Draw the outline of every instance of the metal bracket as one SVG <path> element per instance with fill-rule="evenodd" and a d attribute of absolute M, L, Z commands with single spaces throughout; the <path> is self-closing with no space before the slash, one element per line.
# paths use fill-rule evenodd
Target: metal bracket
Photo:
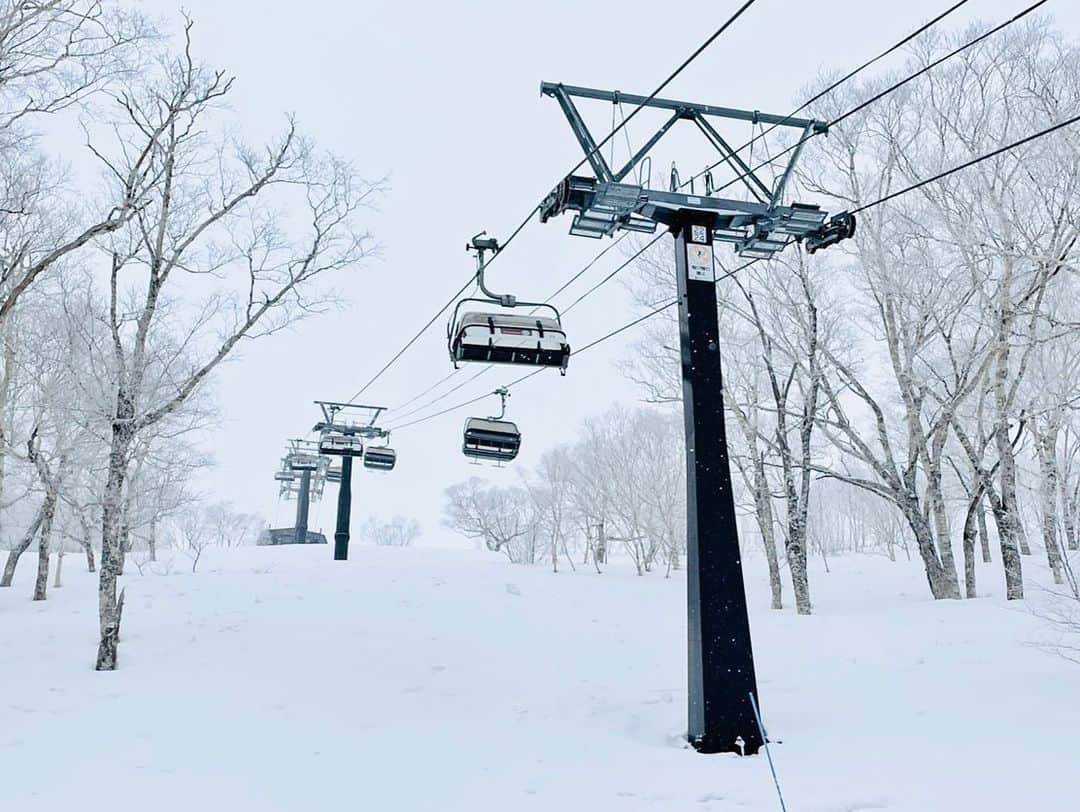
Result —
<path fill-rule="evenodd" d="M 568 176 L 540 204 L 541 223 L 568 210 L 576 212 L 569 233 L 598 239 L 622 231 L 654 232 L 658 222 L 670 226 L 679 221 L 681 209 L 702 212 L 714 230 L 715 239 L 732 244 L 742 257 L 770 258 L 794 241 L 808 240 L 808 249 L 824 247 L 844 238 L 845 228 L 838 226 L 829 231 L 824 225 L 828 213 L 818 207 L 796 203 L 782 205 L 783 197 L 806 141 L 815 134 L 828 133 L 828 122 L 688 102 L 542 82 L 541 93 L 557 99 L 594 173 L 594 177 Z M 676 179 L 672 190 L 658 190 L 620 182 L 646 161 L 658 141 L 680 120 L 692 121 L 744 185 L 752 199 L 742 200 L 714 197 L 711 172 L 705 176 L 705 195 L 685 194 Z M 671 110 L 672 114 L 617 173 L 607 165 L 573 100 L 577 98 Z M 801 136 L 783 173 L 774 185 L 766 184 L 718 131 L 710 119 L 734 120 L 799 130 Z"/>
<path fill-rule="evenodd" d="M 517 301 L 515 296 L 508 294 L 495 294 L 487 288 L 485 283 L 484 272 L 486 264 L 485 253 L 490 250 L 493 257 L 501 250 L 496 238 L 486 238 L 482 239 L 487 232 L 483 231 L 473 237 L 466 247 L 466 252 L 473 251 L 477 256 L 477 265 L 476 280 L 481 291 L 490 299 L 505 307 L 514 307 Z"/>
<path fill-rule="evenodd" d="M 505 387 L 500 387 L 492 393 L 500 396 L 501 400 L 501 409 L 498 417 L 489 417 L 489 419 L 496 420 L 503 420 L 506 413 L 506 401 L 510 395 L 509 390 Z"/>

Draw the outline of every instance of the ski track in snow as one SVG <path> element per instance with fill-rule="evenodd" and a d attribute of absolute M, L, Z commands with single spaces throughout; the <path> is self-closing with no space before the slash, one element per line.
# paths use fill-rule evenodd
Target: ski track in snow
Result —
<path fill-rule="evenodd" d="M 625 571 L 559 573 L 513 566 L 481 552 L 354 546 L 350 562 L 332 562 L 329 546 L 208 551 L 198 573 L 128 574 L 120 670 L 108 675 L 90 671 L 96 638 L 95 581 L 68 557 L 63 588 L 51 591 L 47 604 L 29 602 L 33 561 L 25 556 L 12 589 L 0 590 L 0 775 L 5 810 L 43 810 L 385 810 L 663 812 L 779 809 L 765 757 L 701 756 L 685 747 L 685 596 L 681 578 L 637 577 Z M 769 611 L 762 561 L 748 562 L 759 690 L 780 779 L 790 812 L 1073 810 L 1080 791 L 1074 740 L 1080 725 L 1080 668 L 1030 645 L 1045 629 L 1027 608 L 1000 599 L 997 570 L 980 570 L 986 597 L 966 602 L 931 602 L 917 564 L 855 557 L 831 562 L 833 573 L 813 572 L 814 617 Z"/>

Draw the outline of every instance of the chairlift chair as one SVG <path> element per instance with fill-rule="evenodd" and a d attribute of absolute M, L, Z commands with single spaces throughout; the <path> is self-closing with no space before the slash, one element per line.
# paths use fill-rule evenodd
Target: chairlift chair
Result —
<path fill-rule="evenodd" d="M 447 328 L 448 349 L 455 368 L 462 362 L 502 363 L 533 366 L 556 367 L 565 375 L 571 350 L 558 311 L 553 305 L 518 301 L 514 295 L 493 293 L 485 286 L 484 271 L 485 267 L 484 256 L 486 251 L 498 252 L 498 242 L 493 239 L 482 239 L 482 233 L 475 236 L 466 248 L 477 253 L 477 285 L 486 298 L 464 298 L 455 307 Z M 488 307 L 461 311 L 468 301 Z M 531 313 L 507 312 L 516 308 L 531 308 Z M 491 305 L 497 306 L 503 310 L 490 310 Z"/>
<path fill-rule="evenodd" d="M 506 404 L 510 392 L 503 386 L 492 393 L 501 397 L 501 408 L 499 416 L 483 418 L 475 417 L 466 420 L 463 436 L 463 453 L 474 460 L 489 460 L 500 462 L 513 460 L 517 456 L 521 442 L 521 433 L 513 422 L 505 420 Z"/>
<path fill-rule="evenodd" d="M 317 471 L 320 465 L 320 461 L 318 456 L 314 454 L 298 453 L 289 454 L 288 460 L 288 464 L 292 471 Z"/>
<path fill-rule="evenodd" d="M 332 483 L 342 483 L 343 475 L 341 465 L 327 467 L 326 476 L 326 481 Z"/>
<path fill-rule="evenodd" d="M 463 299 L 455 308 L 449 344 L 450 354 L 455 366 L 460 362 L 481 362 L 556 367 L 565 374 L 570 354 L 570 347 L 557 310 L 549 305 L 529 305 L 522 303 L 513 305 L 549 309 L 552 315 L 531 315 L 472 310 L 459 314 L 462 305 L 468 302 L 491 303 L 483 299 Z"/>
<path fill-rule="evenodd" d="M 521 441 L 521 434 L 514 422 L 497 419 L 472 417 L 467 419 L 464 429 L 463 453 L 468 457 L 479 460 L 489 460 L 500 462 L 513 460 L 519 452 Z"/>
<path fill-rule="evenodd" d="M 359 457 L 363 455 L 363 441 L 360 436 L 329 432 L 321 436 L 319 442 L 319 453 L 328 456 L 340 456 Z"/>
<path fill-rule="evenodd" d="M 284 482 L 293 482 L 296 477 L 295 473 L 291 470 L 283 470 L 281 471 L 275 472 L 274 477 L 275 481 Z"/>
<path fill-rule="evenodd" d="M 390 471 L 395 467 L 396 461 L 396 452 L 391 448 L 387 446 L 368 446 L 363 457 L 363 464 L 365 468 L 373 470 L 386 471 Z"/>

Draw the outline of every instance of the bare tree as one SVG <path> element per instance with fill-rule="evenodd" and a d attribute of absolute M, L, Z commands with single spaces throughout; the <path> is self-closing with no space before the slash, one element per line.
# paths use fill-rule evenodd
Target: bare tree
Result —
<path fill-rule="evenodd" d="M 367 234 L 357 228 L 356 216 L 379 193 L 380 185 L 361 181 L 350 164 L 333 156 L 319 155 L 290 122 L 282 136 L 262 152 L 207 135 L 211 112 L 228 95 L 233 81 L 223 72 L 202 67 L 191 56 L 191 22 L 185 28 L 187 47 L 181 55 L 163 60 L 153 78 L 118 95 L 117 148 L 91 147 L 107 169 L 114 188 L 125 189 L 132 174 L 147 166 L 154 181 L 129 225 L 109 244 L 109 326 L 114 374 L 108 472 L 104 490 L 100 598 L 101 641 L 95 666 L 100 670 L 115 669 L 121 605 L 117 584 L 122 558 L 123 493 L 133 448 L 139 437 L 177 411 L 242 340 L 257 340 L 314 311 L 329 300 L 312 285 L 323 275 L 349 267 L 369 256 L 374 248 Z M 207 291 L 201 301 L 183 300 L 170 293 L 185 276 L 191 286 Z M 285 205 L 303 213 L 288 220 L 280 213 Z"/>
<path fill-rule="evenodd" d="M 538 523 L 532 509 L 532 501 L 523 488 L 504 488 L 487 486 L 479 478 L 472 478 L 465 482 L 454 485 L 446 490 L 445 523 L 451 528 L 467 537 L 481 541 L 488 550 L 504 553 L 512 563 L 534 564 L 537 558 Z"/>
<path fill-rule="evenodd" d="M 361 535 L 370 542 L 382 546 L 403 547 L 410 546 L 419 536 L 421 531 L 419 521 L 398 515 L 385 522 L 381 521 L 374 517 L 369 518 L 361 528 Z"/>

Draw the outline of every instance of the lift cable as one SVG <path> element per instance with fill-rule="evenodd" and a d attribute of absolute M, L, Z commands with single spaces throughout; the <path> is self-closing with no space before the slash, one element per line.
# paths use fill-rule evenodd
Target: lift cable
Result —
<path fill-rule="evenodd" d="M 407 400 L 396 406 L 391 408 L 390 411 L 396 412 L 400 411 L 422 397 L 428 394 L 452 378 L 459 371 L 455 369 L 448 374 L 417 394 Z"/>
<path fill-rule="evenodd" d="M 569 278 L 557 289 L 544 300 L 543 304 L 548 304 L 555 298 L 591 269 L 597 262 L 620 243 L 622 239 L 628 236 L 628 232 L 624 232 L 620 237 L 614 240 L 583 267 Z"/>
<path fill-rule="evenodd" d="M 870 67 L 899 50 L 919 36 L 932 28 L 966 4 L 970 0 L 960 0 L 882 52 L 858 66 L 803 103 L 778 122 L 774 123 L 733 152 L 737 154 L 748 148 L 752 148 L 753 144 L 790 120 Z M 692 182 L 723 163 L 722 159 L 689 179 L 679 187 L 686 187 Z"/>
<path fill-rule="evenodd" d="M 717 39 L 746 11 L 754 4 L 757 0 L 745 0 L 741 6 L 715 31 L 670 73 L 642 103 L 637 106 L 602 140 L 563 176 L 564 180 L 572 175 L 609 142 L 645 107 L 691 64 L 705 50 Z M 461 295 L 476 278 L 474 273 L 469 279 L 392 358 L 350 398 L 350 402 L 356 399 L 375 383 L 435 322 Z M 532 219 L 539 209 L 537 205 L 502 244 L 499 251 L 487 262 L 488 267 L 503 252 Z"/>
<path fill-rule="evenodd" d="M 796 116 L 808 107 L 831 93 L 870 67 L 898 50 L 945 19 L 966 4 L 970 0 L 960 0 L 947 9 L 919 27 L 885 50 L 858 66 L 800 105 L 778 122 L 771 125 L 733 152 L 737 154 L 753 146 L 757 141 L 762 140 L 771 132 Z M 545 303 L 549 302 L 587 271 L 604 254 L 628 236 L 630 232 L 624 232 L 584 268 L 562 285 Z M 681 184 L 679 188 L 684 188 L 724 161 L 719 161 Z M 779 155 L 768 159 L 766 163 L 774 162 Z M 577 300 L 563 311 L 565 312 L 576 305 Z"/>
<path fill-rule="evenodd" d="M 494 364 L 487 364 L 479 369 L 472 375 L 460 383 L 420 406 L 416 407 L 396 416 L 395 420 L 401 420 L 406 419 L 427 409 L 438 404 L 476 379 L 493 368 Z M 461 370 L 455 370 L 456 373 Z"/>
<path fill-rule="evenodd" d="M 598 282 L 582 294 L 562 311 L 563 315 L 568 313 L 581 302 L 613 278 L 624 269 L 634 262 L 644 253 L 659 241 L 667 232 L 661 231 L 654 238 L 643 245 L 633 254 Z M 612 245 L 617 244 L 613 241 Z"/>
<path fill-rule="evenodd" d="M 423 335 L 454 303 L 473 283 L 476 277 L 475 273 L 458 289 L 446 303 L 439 308 L 436 312 L 404 346 L 371 378 L 355 393 L 349 398 L 349 402 L 354 401 L 376 382 L 404 353 L 420 339 Z M 539 209 L 535 207 L 517 227 L 503 245 L 504 248 L 512 242 L 532 219 Z"/>
<path fill-rule="evenodd" d="M 900 80 L 844 113 L 829 123 L 830 128 L 839 124 L 936 67 L 953 57 L 961 53 L 1021 20 L 1048 2 L 1050 0 L 1039 0 L 1009 19 L 929 63 L 919 70 Z M 790 153 L 800 147 L 819 133 L 815 132 L 804 136 L 788 147 L 714 190 L 719 192 L 752 175 L 778 158 Z M 717 167 L 722 161 L 712 165 L 709 169 Z"/>
<path fill-rule="evenodd" d="M 678 303 L 678 298 L 674 298 L 625 324 L 590 342 L 574 353 L 575 357 L 579 356 L 598 345 L 669 309 Z M 426 416 L 395 426 L 390 430 L 397 431 L 407 428 L 464 408 L 489 397 L 491 393 L 486 392 L 476 397 Z M 502 387 L 508 390 L 546 371 L 547 367 L 540 367 L 521 376 Z M 730 277 L 763 260 L 753 259 L 739 267 L 723 273 L 717 278 L 717 282 Z M 480 371 L 485 373 L 490 366 Z"/>
<path fill-rule="evenodd" d="M 1045 4 L 1048 0 L 1040 0 L 1007 20 L 945 55 L 935 60 L 909 76 L 895 83 L 888 88 L 861 103 L 832 122 L 831 127 L 847 119 L 939 65 L 948 59 L 966 50 L 1027 16 Z M 852 214 L 864 211 L 948 176 L 973 165 L 1018 147 L 1080 121 L 1080 116 L 1067 120 L 999 149 L 917 183 L 853 210 Z M 851 72 L 793 112 L 792 116 L 801 110 L 872 64 L 892 52 L 960 7 L 964 3 L 958 3 L 888 50 Z M 675 301 L 667 303 L 626 325 L 576 351 L 575 356 L 607 339 L 670 307 Z M 612 278 L 649 247 L 656 242 L 658 237 L 638 251 L 631 259 L 622 264 L 600 282 L 572 303 L 567 310 L 573 307 Z M 487 396 L 486 394 L 481 397 L 403 425 L 413 425 L 469 405 Z M 799 142 L 776 156 L 772 156 L 751 171 L 755 171 L 798 146 Z M 583 274 L 596 261 L 596 259 L 559 289 L 549 300 Z M 514 386 L 544 370 L 538 369 L 512 382 L 507 388 Z M 730 275 L 754 264 L 755 260 L 725 275 Z M 625 234 L 601 252 L 601 256 L 625 236 Z M 726 188 L 741 178 L 737 178 L 720 189 Z M 764 135 L 769 131 L 764 131 L 758 138 Z M 486 372 L 489 367 L 481 371 Z"/>
<path fill-rule="evenodd" d="M 1034 141 L 1080 122 L 1080 113 L 1070 118 L 1061 121 L 1044 129 L 951 168 L 919 181 L 909 186 L 868 203 L 859 206 L 851 211 L 852 214 L 863 212 L 930 184 L 943 179 L 963 170 Z"/>
<path fill-rule="evenodd" d="M 951 15 L 966 4 L 969 0 L 960 0 L 951 6 L 872 58 L 864 62 L 838 79 L 793 110 L 779 122 L 772 125 L 734 151 L 737 154 L 752 146 L 786 121 L 796 116 L 811 105 L 820 100 L 883 59 L 894 53 Z M 628 231 L 624 232 L 581 269 L 572 276 L 543 302 L 548 304 L 582 276 L 613 248 L 629 235 Z M 745 4 L 738 12 L 684 63 L 647 98 L 651 100 L 684 68 L 728 26 L 747 8 Z M 854 114 L 857 110 L 862 109 L 915 78 L 928 70 L 932 65 L 912 76 L 874 98 L 863 103 L 853 111 L 844 114 L 836 121 L 840 121 Z M 1044 4 L 1047 0 L 1040 1 L 997 28 L 989 31 L 981 37 L 964 46 L 966 48 L 987 37 L 1004 27 L 1021 18 Z M 630 115 L 623 118 L 621 123 L 596 147 L 598 149 L 608 143 L 618 130 L 624 128 L 626 124 L 645 104 L 635 108 Z M 564 312 L 568 311 L 625 267 L 629 263 L 624 263 L 598 285 L 594 287 L 583 296 L 574 301 Z M 454 370 L 437 384 L 430 387 L 407 401 L 403 405 L 408 405 L 431 391 L 454 375 L 458 370 Z M 775 156 L 768 157 L 763 163 L 755 167 L 751 172 L 761 168 L 795 149 L 800 143 L 794 145 Z M 719 161 L 681 184 L 680 188 L 686 187 L 692 182 L 724 161 Z M 566 174 L 569 176 L 584 164 L 593 153 L 591 152 Z M 744 175 L 726 184 L 715 191 L 720 191 L 727 188 L 742 179 Z M 449 306 L 452 301 L 442 308 L 432 321 L 438 318 Z M 960 50 L 938 60 L 937 64 L 955 54 Z M 430 323 L 423 328 L 421 333 L 430 327 Z M 442 396 L 428 405 L 441 401 Z M 530 213 L 530 220 L 535 211 Z M 633 258 L 640 255 L 640 250 Z M 409 413 L 415 414 L 417 409 Z M 511 237 L 516 236 L 516 231 Z M 509 239 L 504 246 L 509 244 Z"/>

